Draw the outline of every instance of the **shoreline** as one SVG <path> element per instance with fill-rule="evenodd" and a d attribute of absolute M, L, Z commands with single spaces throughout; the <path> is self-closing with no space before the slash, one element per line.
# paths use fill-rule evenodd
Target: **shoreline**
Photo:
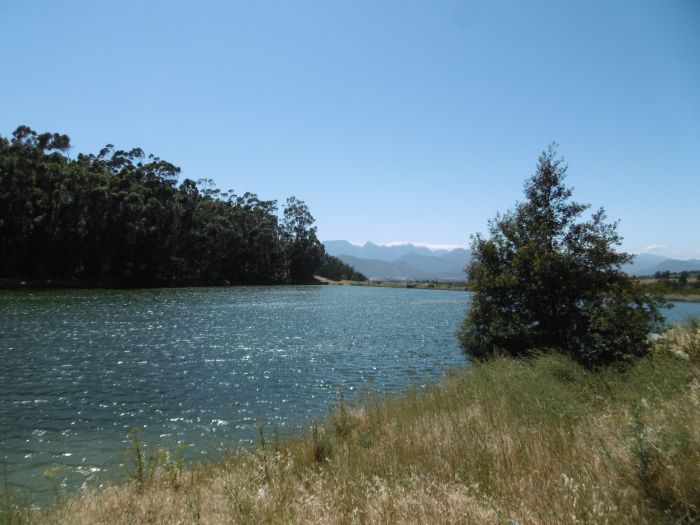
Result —
<path fill-rule="evenodd" d="M 379 287 L 392 288 L 415 289 L 443 290 L 456 291 L 469 291 L 466 281 L 387 281 L 375 280 L 361 281 L 343 280 L 337 281 L 318 276 L 313 276 L 324 284 L 340 286 L 356 286 Z"/>
<path fill-rule="evenodd" d="M 165 283 L 143 284 L 133 285 L 117 279 L 107 278 L 83 279 L 4 279 L 0 280 L 0 290 L 22 290 L 31 291 L 64 289 L 71 290 L 135 290 L 160 289 L 207 288 L 216 288 L 250 286 L 309 286 L 326 285 L 330 283 L 320 281 L 315 278 L 308 282 L 286 283 L 232 283 L 228 282 L 216 283 L 183 283 L 171 284 Z"/>
<path fill-rule="evenodd" d="M 359 281 L 344 280 L 338 281 L 315 275 L 311 281 L 302 283 L 205 283 L 177 284 L 157 283 L 150 285 L 132 285 L 119 280 L 110 278 L 76 279 L 0 279 L 0 290 L 13 290 L 38 291 L 63 289 L 68 290 L 134 290 L 157 289 L 202 288 L 215 288 L 249 286 L 322 286 L 326 285 L 341 286 L 359 286 L 387 288 L 456 291 L 470 291 L 466 282 L 452 281 Z M 671 293 L 663 295 L 664 301 L 695 303 L 700 303 L 700 294 L 682 294 Z"/>
<path fill-rule="evenodd" d="M 686 295 L 678 294 L 669 294 L 664 296 L 664 299 L 668 301 L 683 302 L 700 303 L 700 294 L 690 294 Z"/>
<path fill-rule="evenodd" d="M 276 441 L 262 425 L 255 450 L 237 450 L 217 461 L 185 466 L 168 450 L 151 456 L 135 441 L 129 446 L 134 460 L 128 481 L 84 488 L 76 494 L 62 494 L 55 504 L 43 510 L 32 505 L 0 507 L 0 514 L 9 523 L 25 524 L 160 523 L 250 523 L 386 523 L 471 522 L 478 523 L 531 522 L 534 515 L 539 523 L 610 522 L 625 524 L 681 521 L 699 517 L 697 482 L 700 423 L 697 385 L 700 332 L 695 324 L 669 330 L 655 344 L 649 358 L 636 360 L 626 369 L 587 370 L 561 354 L 541 355 L 527 361 L 499 358 L 447 374 L 442 380 L 425 388 L 353 402 L 340 401 L 305 432 Z"/>

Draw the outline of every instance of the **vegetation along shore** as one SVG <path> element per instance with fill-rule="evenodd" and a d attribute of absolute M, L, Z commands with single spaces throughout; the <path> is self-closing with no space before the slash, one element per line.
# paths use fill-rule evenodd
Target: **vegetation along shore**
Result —
<path fill-rule="evenodd" d="M 8 494 L 3 501 L 3 522 L 16 524 L 175 523 L 554 523 L 695 523 L 700 517 L 700 325 L 692 323 L 671 329 L 655 341 L 650 354 L 626 367 L 590 371 L 566 356 L 537 354 L 523 361 L 500 357 L 450 374 L 439 383 L 381 399 L 369 395 L 352 404 L 341 399 L 324 420 L 314 424 L 304 436 L 278 441 L 262 425 L 256 450 L 236 451 L 220 462 L 185 468 L 172 451 L 142 447 L 136 440 L 130 450 L 132 478 L 125 484 L 88 489 L 68 498 L 59 497 L 57 505 L 45 512 L 29 506 L 14 506 Z"/>
<path fill-rule="evenodd" d="M 317 236 L 315 222 L 307 205 L 295 197 L 288 198 L 280 214 L 276 201 L 260 199 L 255 193 L 236 194 L 233 190 L 220 191 L 211 179 L 185 179 L 178 183 L 180 168 L 139 148 L 116 150 L 110 143 L 97 153 L 69 155 L 71 144 L 68 135 L 56 133 L 38 133 L 26 126 L 19 126 L 11 137 L 0 136 L 0 240 L 0 285 L 10 287 L 33 283 L 39 286 L 136 287 L 238 284 L 273 284 L 310 283 L 315 273 L 334 279 L 365 279 L 338 259 L 327 254 Z"/>

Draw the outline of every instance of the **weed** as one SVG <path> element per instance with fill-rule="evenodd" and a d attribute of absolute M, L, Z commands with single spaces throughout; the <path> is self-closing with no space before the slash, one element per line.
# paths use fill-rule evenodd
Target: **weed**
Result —
<path fill-rule="evenodd" d="M 321 463 L 327 460 L 332 456 L 333 450 L 333 443 L 328 432 L 325 428 L 319 426 L 318 422 L 315 419 L 312 424 L 312 441 L 313 457 L 316 463 Z"/>
<path fill-rule="evenodd" d="M 353 429 L 353 422 L 349 410 L 348 405 L 344 397 L 343 388 L 338 388 L 338 405 L 330 410 L 330 418 L 336 437 L 345 438 L 349 436 Z"/>

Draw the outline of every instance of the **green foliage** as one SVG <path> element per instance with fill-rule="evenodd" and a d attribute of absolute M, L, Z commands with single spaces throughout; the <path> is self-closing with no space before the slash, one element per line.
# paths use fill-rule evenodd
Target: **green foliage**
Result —
<path fill-rule="evenodd" d="M 287 257 L 289 277 L 294 282 L 310 282 L 314 274 L 320 266 L 324 251 L 323 246 L 317 238 L 315 225 L 313 227 L 314 220 L 306 204 L 293 197 L 287 199 L 286 206 L 283 212 L 282 227 L 282 232 L 285 243 L 285 253 Z"/>
<path fill-rule="evenodd" d="M 639 278 L 639 281 L 650 289 L 659 294 L 678 296 L 697 295 L 700 288 L 700 272 L 694 272 L 684 271 L 673 275 L 670 271 L 656 271 L 653 278 Z"/>
<path fill-rule="evenodd" d="M 322 463 L 330 459 L 333 453 L 333 441 L 330 432 L 325 428 L 314 421 L 312 425 L 312 452 L 315 463 Z"/>
<path fill-rule="evenodd" d="M 633 256 L 614 250 L 622 241 L 616 230 L 617 223 L 608 224 L 602 207 L 586 222 L 579 218 L 590 206 L 571 200 L 572 191 L 564 185 L 566 167 L 556 155 L 555 146 L 540 155 L 536 173 L 524 185 L 526 201 L 489 222 L 489 239 L 477 234 L 472 241 L 473 259 L 469 269 L 469 285 L 474 292 L 472 304 L 459 334 L 463 349 L 471 358 L 482 359 L 501 353 L 513 356 L 524 356 L 534 349 L 547 349 L 567 352 L 579 362 L 591 366 L 620 361 L 646 353 L 648 333 L 661 323 L 659 300 L 647 293 L 619 268 Z"/>
<path fill-rule="evenodd" d="M 355 270 L 352 266 L 345 263 L 337 257 L 326 254 L 324 254 L 318 271 L 320 275 L 326 278 L 337 281 L 343 280 L 360 281 L 366 281 L 367 277 L 363 274 Z"/>
<path fill-rule="evenodd" d="M 138 148 L 129 151 L 117 150 L 110 144 L 96 154 L 79 154 L 74 158 L 69 157 L 70 140 L 66 135 L 37 133 L 25 126 L 19 126 L 11 139 L 0 137 L 0 255 L 0 279 L 99 279 L 126 285 L 160 285 L 246 283 L 276 283 L 308 281 L 320 266 L 324 252 L 307 206 L 295 198 L 289 199 L 280 222 L 275 201 L 260 200 L 254 193 L 237 194 L 217 190 L 210 179 L 184 180 L 178 185 L 179 168 Z"/>

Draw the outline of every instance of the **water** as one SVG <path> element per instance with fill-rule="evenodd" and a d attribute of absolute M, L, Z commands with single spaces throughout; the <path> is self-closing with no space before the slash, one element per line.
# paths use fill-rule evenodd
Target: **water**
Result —
<path fill-rule="evenodd" d="M 214 458 L 227 449 L 255 441 L 257 420 L 284 433 L 308 426 L 310 418 L 324 416 L 329 402 L 337 401 L 340 386 L 349 397 L 363 388 L 384 392 L 397 391 L 437 379 L 448 369 L 466 364 L 454 335 L 464 315 L 470 294 L 451 291 L 357 287 L 319 286 L 314 287 L 255 287 L 142 290 L 110 290 L 0 291 L 0 458 L 4 461 L 9 484 L 39 500 L 50 497 L 54 480 L 69 489 L 125 475 L 130 467 L 124 466 L 131 428 L 143 427 L 142 437 L 151 447 L 157 444 L 182 451 L 188 459 Z M 700 313 L 700 303 L 678 303 L 666 314 L 671 322 Z M 47 476 L 44 471 L 59 466 Z"/>
<path fill-rule="evenodd" d="M 681 322 L 689 318 L 700 318 L 700 303 L 694 302 L 672 302 L 672 308 L 664 310 L 663 313 L 668 323 L 676 323 Z"/>
<path fill-rule="evenodd" d="M 316 286 L 138 290 L 67 290 L 28 292 L 0 292 L 0 459 L 4 458 L 9 482 L 21 491 L 31 491 L 34 497 L 50 494 L 52 483 L 44 473 L 47 468 L 62 467 L 51 476 L 69 489 L 126 474 L 125 451 L 129 445 L 128 433 L 134 426 L 143 428 L 142 438 L 148 443 L 183 449 L 187 458 L 214 457 L 224 449 L 256 440 L 256 420 L 284 433 L 309 424 L 308 418 L 325 415 L 328 403 L 337 400 L 339 386 L 350 396 L 363 387 L 387 393 L 439 378 L 446 369 L 465 364 L 454 335 L 467 305 L 468 295 L 461 292 L 360 287 Z"/>

